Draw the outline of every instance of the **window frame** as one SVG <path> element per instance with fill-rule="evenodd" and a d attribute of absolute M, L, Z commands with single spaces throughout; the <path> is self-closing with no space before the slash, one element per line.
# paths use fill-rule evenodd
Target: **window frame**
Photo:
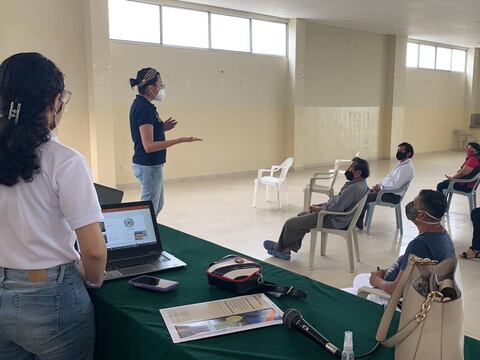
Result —
<path fill-rule="evenodd" d="M 467 66 L 468 50 L 467 48 L 460 47 L 437 43 L 435 43 L 413 39 L 408 39 L 406 44 L 413 43 L 418 45 L 417 60 L 417 67 L 410 66 L 406 66 L 406 62 L 405 65 L 407 69 L 423 70 L 438 71 L 448 72 L 460 74 L 461 73 L 465 74 L 467 70 Z M 420 45 L 426 45 L 435 47 L 434 68 L 428 68 L 420 67 Z M 439 47 L 449 49 L 451 50 L 450 65 L 450 70 L 437 69 L 437 50 Z M 464 67 L 463 71 L 452 70 L 452 66 L 453 50 L 465 51 L 465 58 Z M 407 52 L 408 50 L 408 44 L 407 46 Z"/>
<path fill-rule="evenodd" d="M 132 3 L 140 3 L 153 4 L 159 6 L 160 36 L 160 43 L 155 43 L 131 40 L 113 39 L 109 37 L 109 41 L 119 43 L 142 45 L 149 45 L 181 49 L 187 49 L 203 51 L 222 52 L 247 55 L 262 56 L 281 58 L 288 58 L 289 48 L 289 31 L 288 20 L 283 21 L 279 18 L 272 18 L 266 15 L 261 15 L 255 16 L 255 14 L 243 13 L 228 9 L 228 11 L 222 12 L 221 9 L 217 10 L 213 10 L 206 6 L 198 5 L 194 4 L 190 7 L 176 4 L 174 5 L 167 3 L 154 3 L 149 1 L 127 0 Z M 208 13 L 208 47 L 197 47 L 178 45 L 165 44 L 163 37 L 163 6 L 174 8 L 204 12 Z M 218 49 L 210 47 L 212 43 L 211 14 L 228 16 L 241 18 L 249 20 L 249 51 Z M 285 55 L 267 54 L 253 52 L 253 45 L 252 20 L 258 20 L 282 24 L 286 26 L 285 37 Z M 110 18 L 110 13 L 108 10 L 108 18 Z"/>

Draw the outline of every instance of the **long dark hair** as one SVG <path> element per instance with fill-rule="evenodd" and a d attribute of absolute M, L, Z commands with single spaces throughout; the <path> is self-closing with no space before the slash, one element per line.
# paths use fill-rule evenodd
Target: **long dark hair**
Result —
<path fill-rule="evenodd" d="M 160 75 L 160 73 L 154 69 L 149 67 L 150 68 L 144 68 L 138 71 L 137 74 L 136 78 L 130 78 L 129 80 L 131 88 L 133 89 L 133 87 L 137 86 L 140 94 L 144 94 L 148 85 L 154 85 L 157 81 Z M 152 77 L 142 84 L 142 81 L 146 79 L 147 73 L 149 73 L 150 72 L 154 72 L 154 76 Z"/>
<path fill-rule="evenodd" d="M 54 101 L 55 97 L 64 90 L 64 76 L 54 63 L 39 53 L 18 53 L 4 60 L 0 66 L 0 185 L 13 186 L 21 179 L 27 182 L 32 181 L 35 174 L 39 172 L 40 166 L 37 148 L 50 139 L 50 132 L 45 112 Z M 18 117 L 10 116 L 10 108 L 12 104 L 15 110 L 20 103 L 21 105 Z"/>

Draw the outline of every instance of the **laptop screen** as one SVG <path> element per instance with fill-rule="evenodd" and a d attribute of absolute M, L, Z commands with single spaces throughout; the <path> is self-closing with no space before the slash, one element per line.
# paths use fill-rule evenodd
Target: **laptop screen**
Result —
<path fill-rule="evenodd" d="M 104 221 L 99 223 L 106 243 L 107 249 L 111 250 L 133 248 L 140 246 L 157 244 L 157 239 L 149 203 L 135 205 L 116 207 L 103 208 Z"/>

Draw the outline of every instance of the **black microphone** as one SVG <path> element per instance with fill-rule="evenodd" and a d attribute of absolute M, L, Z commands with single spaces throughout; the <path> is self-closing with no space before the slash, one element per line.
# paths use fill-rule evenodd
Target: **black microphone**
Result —
<path fill-rule="evenodd" d="M 321 334 L 315 329 L 307 322 L 303 318 L 301 314 L 298 310 L 290 308 L 291 309 L 287 309 L 283 315 L 283 323 L 288 327 L 297 331 L 303 335 L 307 337 L 323 348 L 331 353 L 338 358 L 341 359 L 342 353 L 338 348 L 331 343 Z"/>

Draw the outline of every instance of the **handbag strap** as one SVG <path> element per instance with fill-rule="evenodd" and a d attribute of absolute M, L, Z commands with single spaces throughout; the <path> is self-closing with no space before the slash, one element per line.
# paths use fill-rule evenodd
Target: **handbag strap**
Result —
<path fill-rule="evenodd" d="M 424 313 L 420 312 L 417 316 L 408 323 L 394 335 L 386 340 L 386 336 L 390 327 L 393 316 L 396 310 L 396 307 L 399 301 L 402 296 L 408 281 L 412 273 L 414 268 L 417 264 L 430 265 L 436 264 L 438 262 L 428 259 L 422 259 L 412 255 L 409 259 L 408 264 L 399 281 L 387 305 L 379 325 L 376 336 L 376 340 L 386 347 L 392 347 L 397 345 L 400 343 L 414 331 L 425 318 L 427 310 Z M 418 315 L 423 314 L 422 317 Z"/>
<path fill-rule="evenodd" d="M 283 286 L 272 282 L 264 281 L 262 285 L 256 290 L 270 294 L 271 296 L 278 297 L 285 295 L 287 295 L 303 299 L 307 297 L 307 295 L 303 290 L 296 289 L 292 286 Z"/>

